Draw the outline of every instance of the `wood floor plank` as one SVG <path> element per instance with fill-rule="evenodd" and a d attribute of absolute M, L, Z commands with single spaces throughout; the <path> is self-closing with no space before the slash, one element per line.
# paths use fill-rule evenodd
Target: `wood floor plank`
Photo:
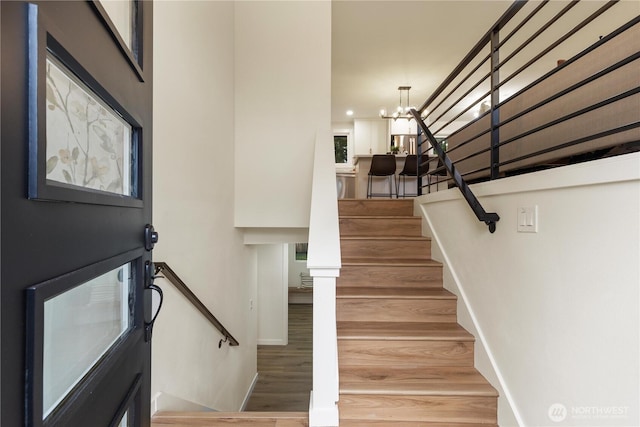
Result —
<path fill-rule="evenodd" d="M 284 346 L 258 346 L 257 364 L 258 372 L 258 379 L 245 410 L 250 411 L 308 411 L 310 393 L 312 386 L 312 321 L 313 309 L 311 304 L 289 304 L 289 327 L 288 344 Z"/>

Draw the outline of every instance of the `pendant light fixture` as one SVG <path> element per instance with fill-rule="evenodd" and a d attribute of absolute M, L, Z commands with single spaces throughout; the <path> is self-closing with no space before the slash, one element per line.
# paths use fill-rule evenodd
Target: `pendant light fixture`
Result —
<path fill-rule="evenodd" d="M 388 115 L 385 109 L 380 110 L 380 118 L 397 120 L 398 119 L 405 119 L 410 120 L 414 118 L 410 113 L 410 109 L 413 108 L 410 104 L 409 91 L 410 93 L 411 86 L 398 86 L 399 96 L 399 104 L 395 112 L 390 115 Z M 406 103 L 403 103 L 403 99 L 406 99 Z"/>

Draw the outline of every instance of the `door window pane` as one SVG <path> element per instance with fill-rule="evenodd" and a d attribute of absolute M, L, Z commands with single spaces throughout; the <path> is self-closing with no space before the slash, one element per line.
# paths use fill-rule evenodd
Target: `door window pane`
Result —
<path fill-rule="evenodd" d="M 57 60 L 49 54 L 46 63 L 46 175 L 47 180 L 80 187 L 128 196 L 132 195 L 132 126 Z"/>
<path fill-rule="evenodd" d="M 129 299 L 131 288 L 131 264 L 128 263 L 45 301 L 44 306 L 43 390 L 43 420 L 107 351 L 112 345 L 133 323 Z"/>

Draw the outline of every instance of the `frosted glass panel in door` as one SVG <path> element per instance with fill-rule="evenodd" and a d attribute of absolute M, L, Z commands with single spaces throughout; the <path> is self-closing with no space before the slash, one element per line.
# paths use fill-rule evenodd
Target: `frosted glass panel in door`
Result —
<path fill-rule="evenodd" d="M 79 79 L 63 64 L 52 55 L 48 55 L 46 65 L 46 174 L 47 180 L 67 185 L 128 196 L 132 194 L 132 171 L 135 165 L 132 155 L 132 126 L 124 120 L 120 114 L 112 108 Z"/>
<path fill-rule="evenodd" d="M 47 416 L 108 350 L 120 336 L 124 334 L 133 323 L 129 300 L 131 285 L 131 265 L 128 263 L 45 301 L 44 308 L 43 391 L 43 419 Z"/>

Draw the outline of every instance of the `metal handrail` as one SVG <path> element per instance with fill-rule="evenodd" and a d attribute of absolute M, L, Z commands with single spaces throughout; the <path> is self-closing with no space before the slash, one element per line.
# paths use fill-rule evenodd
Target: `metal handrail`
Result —
<path fill-rule="evenodd" d="M 239 342 L 235 339 L 221 323 L 192 291 L 180 277 L 164 262 L 154 262 L 155 266 L 155 275 L 161 274 L 180 291 L 199 312 L 223 335 L 223 339 L 219 341 L 219 348 L 224 342 L 228 342 L 230 346 L 238 346 Z"/>
<path fill-rule="evenodd" d="M 496 229 L 496 224 L 500 218 L 497 213 L 487 213 L 462 177 L 436 139 L 422 119 L 419 112 L 413 108 L 410 111 L 420 127 L 421 131 L 428 141 L 458 188 L 469 205 L 475 214 L 479 221 L 484 222 L 488 227 L 490 233 L 494 233 Z M 418 164 L 421 164 L 421 150 L 418 150 Z"/>

